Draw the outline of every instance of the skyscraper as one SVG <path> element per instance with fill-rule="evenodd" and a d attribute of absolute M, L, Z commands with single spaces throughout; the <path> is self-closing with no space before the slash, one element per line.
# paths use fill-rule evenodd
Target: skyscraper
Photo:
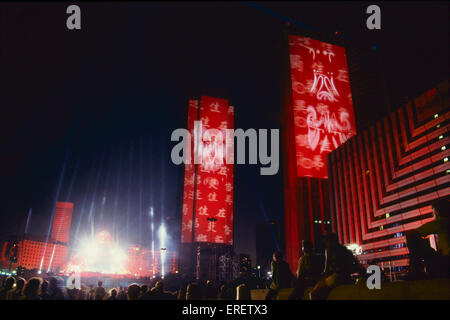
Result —
<path fill-rule="evenodd" d="M 328 170 L 330 178 L 333 229 L 339 236 L 340 242 L 344 244 L 357 244 L 362 248 L 358 259 L 368 264 L 377 264 L 386 268 L 396 271 L 409 265 L 409 251 L 406 243 L 405 232 L 418 227 L 434 219 L 431 206 L 432 201 L 441 198 L 448 198 L 450 194 L 449 129 L 450 113 L 448 109 L 448 80 L 410 101 L 388 116 L 378 121 L 349 140 L 338 149 L 328 155 Z M 432 235 L 430 241 L 432 246 L 436 246 Z"/>
<path fill-rule="evenodd" d="M 188 129 L 190 136 L 187 142 L 190 154 L 186 156 L 182 214 L 181 249 L 182 253 L 180 259 L 182 266 L 187 266 L 193 271 L 193 264 L 196 259 L 196 252 L 213 252 L 216 257 L 220 256 L 223 252 L 231 249 L 233 244 L 233 164 L 227 163 L 227 154 L 233 156 L 234 136 L 227 137 L 225 129 L 233 129 L 234 123 L 234 107 L 228 104 L 228 100 L 202 95 L 200 99 L 190 99 L 188 109 Z"/>
<path fill-rule="evenodd" d="M 51 238 L 58 242 L 67 243 L 69 240 L 71 223 L 74 204 L 69 202 L 57 202 L 56 205 L 51 234 Z"/>
<path fill-rule="evenodd" d="M 320 235 L 332 229 L 329 211 L 329 194 L 326 155 L 355 134 L 356 130 L 346 53 L 344 47 L 302 36 L 290 34 L 287 38 L 289 59 L 286 67 L 289 79 L 286 87 L 283 115 L 283 135 L 285 195 L 286 257 L 292 269 L 295 270 L 302 240 L 310 240 L 317 246 Z"/>

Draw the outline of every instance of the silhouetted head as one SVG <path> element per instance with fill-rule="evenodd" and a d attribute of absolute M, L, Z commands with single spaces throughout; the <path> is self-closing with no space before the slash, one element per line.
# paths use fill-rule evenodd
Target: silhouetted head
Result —
<path fill-rule="evenodd" d="M 142 285 L 141 288 L 141 292 L 142 294 L 147 292 L 148 290 L 148 286 L 146 285 Z"/>
<path fill-rule="evenodd" d="M 23 289 L 24 286 L 26 282 L 24 278 L 19 277 L 16 281 L 16 289 L 20 289 L 19 290 Z"/>
<path fill-rule="evenodd" d="M 46 293 L 48 288 L 49 284 L 47 280 L 43 280 L 41 286 L 41 293 Z"/>
<path fill-rule="evenodd" d="M 273 253 L 273 260 L 276 261 L 283 261 L 283 256 L 281 252 L 279 251 L 277 251 Z"/>
<path fill-rule="evenodd" d="M 302 243 L 302 249 L 303 253 L 311 253 L 313 251 L 313 247 L 312 242 L 307 240 L 303 240 Z"/>
<path fill-rule="evenodd" d="M 23 289 L 23 295 L 26 297 L 31 297 L 38 296 L 40 292 L 39 291 L 42 281 L 42 279 L 38 277 L 34 277 L 30 279 L 29 279 Z"/>
<path fill-rule="evenodd" d="M 436 218 L 448 217 L 449 211 L 449 201 L 445 199 L 441 198 L 436 200 L 432 202 L 433 214 L 434 214 Z"/>
<path fill-rule="evenodd" d="M 199 285 L 195 283 L 189 283 L 186 290 L 186 300 L 201 300 L 202 298 L 202 294 L 201 289 Z"/>
<path fill-rule="evenodd" d="M 15 282 L 15 279 L 13 277 L 9 277 L 5 280 L 4 287 L 6 290 L 10 290 L 13 286 Z"/>
<path fill-rule="evenodd" d="M 127 290 L 127 296 L 128 300 L 137 300 L 139 296 L 140 292 L 140 287 L 138 284 L 134 283 L 130 285 Z"/>
<path fill-rule="evenodd" d="M 158 281 L 155 285 L 155 290 L 158 291 L 163 291 L 164 287 L 164 286 L 163 282 Z"/>
<path fill-rule="evenodd" d="M 117 290 L 116 289 L 112 289 L 110 293 L 110 294 L 112 297 L 116 297 L 117 295 Z"/>
<path fill-rule="evenodd" d="M 103 285 L 102 281 L 98 281 L 98 287 L 102 287 L 102 283 Z"/>
<path fill-rule="evenodd" d="M 49 289 L 53 290 L 54 289 L 57 287 L 57 282 L 58 282 L 56 278 L 55 277 L 51 277 L 49 280 Z"/>
<path fill-rule="evenodd" d="M 333 233 L 330 233 L 325 236 L 325 243 L 327 248 L 333 248 L 339 245 L 339 242 L 337 234 Z"/>

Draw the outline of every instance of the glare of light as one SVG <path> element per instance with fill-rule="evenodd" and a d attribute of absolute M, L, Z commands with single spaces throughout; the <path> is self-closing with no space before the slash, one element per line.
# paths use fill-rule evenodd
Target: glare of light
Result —
<path fill-rule="evenodd" d="M 102 237 L 97 237 L 93 239 L 87 238 L 82 239 L 76 251 L 76 256 L 80 257 L 82 261 L 78 267 L 83 271 L 98 272 L 116 274 L 120 274 L 127 273 L 125 268 L 128 257 L 125 251 L 112 241 L 105 241 Z"/>
<path fill-rule="evenodd" d="M 446 157 L 442 160 L 445 162 L 449 161 L 448 160 L 448 157 Z"/>
<path fill-rule="evenodd" d="M 436 114 L 435 113 L 434 118 L 438 118 L 438 116 L 440 115 Z"/>
<path fill-rule="evenodd" d="M 161 274 L 162 278 L 164 277 L 165 273 L 165 268 L 166 248 L 166 241 L 167 233 L 164 224 L 161 224 L 161 225 L 158 231 L 159 241 L 160 246 L 161 266 Z"/>
<path fill-rule="evenodd" d="M 440 139 L 438 140 L 443 139 L 443 135 L 440 135 L 439 138 Z"/>
<path fill-rule="evenodd" d="M 160 229 L 159 227 L 158 234 L 160 243 L 160 247 L 163 248 L 165 247 L 165 242 L 167 235 L 166 229 L 164 225 L 165 224 L 161 224 Z"/>
<path fill-rule="evenodd" d="M 258 270 L 261 268 L 259 264 L 257 267 Z"/>
<path fill-rule="evenodd" d="M 42 272 L 43 271 L 39 270 L 38 269 L 37 274 L 41 274 Z"/>
<path fill-rule="evenodd" d="M 441 149 L 442 150 L 446 150 L 446 146 L 442 146 Z"/>
<path fill-rule="evenodd" d="M 345 246 L 348 248 L 346 249 L 348 249 L 354 253 L 356 255 L 360 255 L 362 252 L 362 247 L 360 245 L 356 244 L 349 244 Z"/>

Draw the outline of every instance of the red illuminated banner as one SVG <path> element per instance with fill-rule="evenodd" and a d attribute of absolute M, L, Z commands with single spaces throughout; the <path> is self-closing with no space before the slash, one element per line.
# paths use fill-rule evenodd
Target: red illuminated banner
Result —
<path fill-rule="evenodd" d="M 326 155 L 338 147 L 356 133 L 351 91 L 347 66 L 345 48 L 304 37 L 290 35 L 289 39 L 293 113 L 294 113 L 295 136 L 297 165 L 297 177 L 327 178 Z"/>
<path fill-rule="evenodd" d="M 232 244 L 233 238 L 233 164 L 225 164 L 226 148 L 233 149 L 233 138 L 226 142 L 225 129 L 234 129 L 234 108 L 228 105 L 227 100 L 204 96 L 199 100 L 190 100 L 188 114 L 188 130 L 191 135 L 190 143 L 192 152 L 190 164 L 185 164 L 182 230 L 181 238 L 182 242 L 206 242 Z M 200 137 L 198 151 L 195 149 L 195 134 Z M 194 165 L 194 156 L 196 152 L 200 163 Z M 200 130 L 197 122 L 197 128 L 193 121 L 202 121 Z M 210 129 L 215 129 L 216 135 L 208 134 Z M 217 221 L 207 221 L 213 217 Z M 193 229 L 192 221 L 195 221 Z"/>

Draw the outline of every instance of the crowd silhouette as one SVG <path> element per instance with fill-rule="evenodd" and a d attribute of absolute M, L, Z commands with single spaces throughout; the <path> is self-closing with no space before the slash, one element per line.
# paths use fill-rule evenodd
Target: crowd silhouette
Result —
<path fill-rule="evenodd" d="M 288 300 L 308 300 L 326 299 L 332 290 L 340 285 L 353 284 L 366 278 L 366 270 L 358 261 L 351 251 L 339 243 L 337 234 L 329 233 L 324 238 L 325 250 L 315 249 L 310 241 L 302 240 L 302 248 L 295 275 L 291 273 L 291 269 L 279 251 L 273 253 L 273 260 L 271 264 L 271 279 L 260 279 L 249 271 L 241 273 L 239 277 L 232 281 L 215 283 L 211 281 L 201 281 L 189 279 L 184 275 L 167 275 L 166 279 L 152 279 L 146 284 L 141 285 L 134 283 L 124 286 L 105 288 L 102 281 L 98 281 L 96 286 L 83 284 L 78 288 L 69 289 L 61 277 L 48 276 L 50 277 L 31 276 L 26 280 L 23 276 L 3 277 L 0 284 L 0 300 L 251 300 L 251 289 L 267 289 L 266 300 L 276 299 L 281 289 L 293 288 L 289 295 Z M 410 270 L 405 280 L 414 280 L 449 277 L 449 264 L 448 215 L 449 209 L 447 200 L 441 199 L 432 203 L 434 220 L 406 233 L 406 240 L 410 254 Z M 423 237 L 436 233 L 438 240 L 438 250 L 433 250 Z"/>

